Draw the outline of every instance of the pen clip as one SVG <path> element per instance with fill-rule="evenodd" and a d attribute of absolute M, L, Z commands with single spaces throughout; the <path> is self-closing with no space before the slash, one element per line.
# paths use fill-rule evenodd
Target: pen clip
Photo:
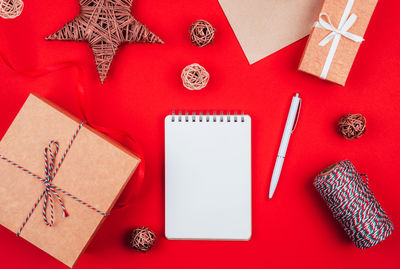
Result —
<path fill-rule="evenodd" d="M 293 133 L 297 125 L 300 112 L 302 100 L 300 98 L 299 104 L 298 111 L 297 109 L 296 115 L 294 127 L 293 127 L 291 132 Z"/>

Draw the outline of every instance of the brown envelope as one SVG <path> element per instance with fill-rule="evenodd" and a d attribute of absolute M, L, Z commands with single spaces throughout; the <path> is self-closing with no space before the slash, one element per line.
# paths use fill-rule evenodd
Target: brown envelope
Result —
<path fill-rule="evenodd" d="M 310 33 L 313 24 L 323 2 L 322 0 L 225 0 L 219 0 L 219 2 L 250 64 L 252 64 L 306 36 Z"/>
<path fill-rule="evenodd" d="M 53 182 L 57 186 L 104 212 L 109 212 L 140 161 L 137 157 L 109 138 L 99 133 L 87 125 L 83 125 Z M 48 101 L 33 95 L 30 95 L 0 143 L 0 154 L 44 178 L 44 148 L 53 139 L 60 143 L 60 149 L 57 158 L 57 164 L 81 121 Z M 52 228 L 45 225 L 42 214 L 43 198 L 22 231 L 20 236 L 67 265 L 72 267 L 88 244 L 105 217 L 81 204 L 69 197 L 60 194 L 68 212 L 69 217 L 63 218 L 60 206 L 55 198 L 55 224 Z M 44 188 L 44 183 L 0 159 L 0 224 L 16 234 Z M 47 211 L 51 213 L 49 204 Z"/>

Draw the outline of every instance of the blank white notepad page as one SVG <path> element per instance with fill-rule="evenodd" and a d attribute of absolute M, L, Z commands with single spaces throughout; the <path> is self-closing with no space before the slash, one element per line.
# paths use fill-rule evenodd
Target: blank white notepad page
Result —
<path fill-rule="evenodd" d="M 215 115 L 181 115 L 170 115 L 165 118 L 165 234 L 168 239 L 238 240 L 248 240 L 251 236 L 251 118 L 246 115 Z"/>

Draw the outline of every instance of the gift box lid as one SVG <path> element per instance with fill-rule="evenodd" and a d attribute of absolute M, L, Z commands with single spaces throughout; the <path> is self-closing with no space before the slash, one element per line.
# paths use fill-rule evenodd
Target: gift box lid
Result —
<path fill-rule="evenodd" d="M 44 199 L 42 198 L 21 232 L 20 236 L 70 267 L 73 266 L 88 244 L 105 217 L 100 212 L 109 212 L 141 160 L 120 145 L 84 123 L 72 143 L 70 149 L 52 182 L 53 185 L 76 197 L 70 197 L 60 191 L 56 191 L 61 197 L 69 216 L 62 218 L 62 209 L 54 193 L 54 226 L 47 226 L 44 221 L 43 210 Z M 44 183 L 21 169 L 25 168 L 40 177 L 45 178 L 44 148 L 53 140 L 59 141 L 59 150 L 55 163 L 58 163 L 78 129 L 81 121 L 50 102 L 38 96 L 31 94 L 26 101 L 0 143 L 0 154 L 24 168 L 20 169 L 4 160 L 0 160 L 0 224 L 7 228 L 14 233 L 18 232 L 38 199 L 45 189 Z M 50 205 L 48 202 L 47 213 L 50 222 Z M 88 204 L 99 211 L 93 210 L 83 203 Z"/>
<path fill-rule="evenodd" d="M 336 49 L 333 49 L 334 40 L 331 40 L 325 44 L 320 43 L 332 33 L 332 31 L 318 27 L 314 27 L 311 33 L 299 65 L 300 70 L 338 84 L 344 86 L 349 74 L 362 41 L 356 41 L 343 36 L 339 40 Z M 346 32 L 361 38 L 363 38 L 378 0 L 365 0 L 361 1 L 347 0 L 325 0 L 322 6 L 321 10 L 316 19 L 316 22 L 322 19 L 333 27 L 338 28 L 342 19 L 345 23 L 351 21 L 351 15 L 356 16 L 354 22 Z M 331 64 L 327 65 L 330 52 L 332 53 Z M 349 8 L 348 17 L 344 16 L 346 8 Z"/>

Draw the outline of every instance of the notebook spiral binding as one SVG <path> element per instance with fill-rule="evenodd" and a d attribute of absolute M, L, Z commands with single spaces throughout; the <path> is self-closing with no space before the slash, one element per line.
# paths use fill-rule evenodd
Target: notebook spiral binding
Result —
<path fill-rule="evenodd" d="M 182 113 L 182 111 L 179 111 L 177 115 L 175 111 L 173 111 L 172 114 L 171 121 L 174 122 L 204 122 L 245 122 L 245 116 L 243 112 L 239 115 L 236 111 L 232 114 L 228 112 L 228 113 L 224 114 L 223 110 L 218 114 L 214 111 L 211 115 L 210 112 L 205 112 L 207 113 L 199 112 L 197 115 L 195 111 L 190 114 L 189 112 Z"/>

